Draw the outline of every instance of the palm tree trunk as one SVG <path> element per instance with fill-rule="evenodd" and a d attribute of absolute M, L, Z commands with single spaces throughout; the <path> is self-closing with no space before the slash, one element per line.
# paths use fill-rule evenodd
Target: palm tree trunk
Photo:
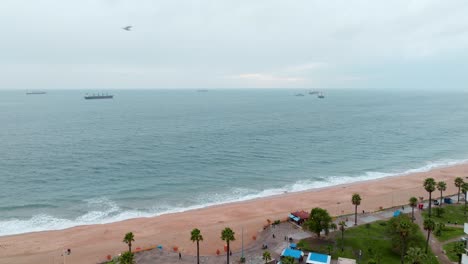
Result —
<path fill-rule="evenodd" d="M 458 187 L 458 199 L 457 203 L 459 203 L 460 199 L 460 188 L 462 187 Z"/>
<path fill-rule="evenodd" d="M 465 200 L 464 211 L 464 215 L 466 215 L 466 211 L 467 201 L 466 197 L 467 199 L 466 194 L 465 192 Z"/>
<path fill-rule="evenodd" d="M 197 264 L 199 264 L 199 240 L 197 240 Z"/>
<path fill-rule="evenodd" d="M 458 254 L 459 260 L 458 259 L 458 264 L 461 264 L 462 258 L 462 254 Z"/>
<path fill-rule="evenodd" d="M 402 240 L 401 245 L 401 255 L 400 253 L 401 257 L 401 264 L 404 264 L 404 252 L 405 254 L 404 250 L 405 246 L 404 248 L 404 240 Z"/>
<path fill-rule="evenodd" d="M 431 208 L 432 202 L 431 193 L 433 192 L 429 192 L 429 214 L 428 215 L 430 219 L 431 216 Z"/>
<path fill-rule="evenodd" d="M 356 203 L 355 208 L 355 225 L 357 225 L 357 206 L 358 206 Z"/>
<path fill-rule="evenodd" d="M 229 257 L 230 253 L 229 240 L 227 240 L 227 264 L 229 264 Z"/>
<path fill-rule="evenodd" d="M 428 250 L 428 246 L 430 237 L 430 230 L 428 230 L 428 234 L 427 238 L 426 243 L 425 253 L 427 254 Z"/>
<path fill-rule="evenodd" d="M 131 240 L 129 243 L 129 252 L 131 252 Z"/>
<path fill-rule="evenodd" d="M 342 230 L 342 244 L 341 242 L 342 246 L 342 253 L 344 250 L 344 230 Z"/>
<path fill-rule="evenodd" d="M 440 201 L 440 205 L 438 206 L 442 207 L 442 205 L 443 199 L 442 201 L 443 197 L 443 193 L 441 189 L 440 193 L 441 193 Z"/>
<path fill-rule="evenodd" d="M 414 208 L 412 205 L 412 222 L 414 222 Z"/>

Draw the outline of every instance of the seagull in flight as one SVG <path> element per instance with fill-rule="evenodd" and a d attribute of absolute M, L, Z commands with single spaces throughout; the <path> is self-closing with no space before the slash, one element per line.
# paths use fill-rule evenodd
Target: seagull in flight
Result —
<path fill-rule="evenodd" d="M 123 27 L 122 29 L 127 31 L 131 31 L 132 26 L 125 26 L 127 27 Z"/>

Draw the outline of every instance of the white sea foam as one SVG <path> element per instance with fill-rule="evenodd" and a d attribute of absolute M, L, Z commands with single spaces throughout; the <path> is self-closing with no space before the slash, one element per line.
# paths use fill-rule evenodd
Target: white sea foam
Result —
<path fill-rule="evenodd" d="M 419 168 L 396 172 L 368 172 L 359 176 L 333 176 L 321 181 L 313 180 L 301 180 L 282 187 L 262 190 L 257 190 L 245 188 L 236 188 L 229 194 L 212 194 L 208 197 L 199 197 L 197 205 L 182 207 L 174 207 L 170 205 L 161 205 L 156 208 L 152 208 L 146 211 L 130 210 L 124 210 L 118 206 L 118 204 L 104 197 L 89 199 L 85 201 L 88 209 L 87 213 L 74 219 L 59 218 L 44 214 L 36 215 L 29 219 L 24 220 L 20 219 L 11 219 L 0 222 L 0 235 L 8 235 L 49 230 L 59 230 L 81 225 L 102 224 L 120 221 L 135 218 L 156 216 L 164 214 L 181 212 L 191 210 L 227 203 L 244 201 L 287 193 L 296 192 L 332 186 L 340 184 L 344 184 L 387 177 L 403 175 L 420 172 L 426 172 L 438 168 L 447 167 L 465 163 L 468 163 L 467 159 L 463 160 L 446 160 L 435 162 L 428 162 L 426 165 Z"/>

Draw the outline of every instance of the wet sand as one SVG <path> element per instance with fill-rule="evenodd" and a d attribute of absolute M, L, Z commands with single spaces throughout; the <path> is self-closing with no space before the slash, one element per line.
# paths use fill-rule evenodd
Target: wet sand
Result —
<path fill-rule="evenodd" d="M 427 172 L 385 178 L 335 186 L 296 193 L 291 193 L 247 201 L 227 204 L 179 213 L 163 215 L 157 217 L 133 219 L 109 224 L 82 226 L 56 231 L 37 232 L 18 235 L 0 237 L 0 263 L 69 263 L 96 263 L 105 261 L 107 255 L 116 255 L 129 247 L 121 241 L 126 233 L 132 231 L 135 236 L 134 249 L 153 247 L 161 244 L 166 251 L 176 247 L 185 255 L 196 255 L 196 244 L 190 241 L 190 231 L 194 228 L 199 228 L 204 238 L 199 250 L 202 255 L 216 255 L 216 249 L 223 251 L 224 243 L 220 238 L 222 229 L 229 227 L 235 231 L 236 240 L 230 244 L 234 252 L 241 248 L 241 230 L 244 229 L 244 245 L 251 243 L 267 223 L 267 219 L 274 220 L 285 220 L 290 212 L 298 210 L 310 211 L 314 207 L 326 208 L 333 215 L 354 214 L 354 207 L 351 203 L 352 193 L 360 193 L 362 200 L 359 211 L 365 210 L 366 212 L 377 211 L 381 208 L 387 208 L 406 204 L 411 196 L 429 198 L 422 185 L 425 178 L 432 177 L 437 181 L 444 181 L 448 184 L 446 194 L 454 194 L 458 192 L 453 182 L 455 178 L 468 176 L 468 164 L 449 167 L 440 168 Z M 63 251 L 70 248 L 71 255 L 62 256 Z M 440 198 L 440 192 L 436 190 L 432 196 Z"/>

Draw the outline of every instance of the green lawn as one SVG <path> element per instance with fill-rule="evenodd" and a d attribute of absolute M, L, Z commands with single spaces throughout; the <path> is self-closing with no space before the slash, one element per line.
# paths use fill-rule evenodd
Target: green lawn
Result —
<path fill-rule="evenodd" d="M 455 242 L 453 242 L 443 245 L 443 249 L 445 250 L 446 254 L 451 261 L 456 262 L 458 263 L 459 257 L 451 251 L 456 243 L 458 243 L 458 241 Z"/>
<path fill-rule="evenodd" d="M 465 235 L 464 230 L 463 228 L 453 227 L 445 227 L 443 231 L 442 232 L 441 236 L 435 236 L 439 241 L 443 242 L 453 238 L 461 237 L 461 236 Z"/>
<path fill-rule="evenodd" d="M 329 235 L 336 238 L 336 244 L 334 243 L 334 239 L 332 238 L 329 243 L 333 245 L 332 258 L 344 257 L 358 259 L 359 257 L 359 249 L 362 253 L 362 259 L 361 263 L 366 263 L 376 255 L 380 256 L 380 263 L 400 263 L 400 255 L 392 251 L 392 243 L 390 238 L 387 234 L 387 221 L 378 221 L 373 223 L 356 227 L 352 227 L 345 231 L 345 250 L 341 252 L 341 234 L 339 231 Z M 307 239 L 300 242 L 298 246 L 302 244 L 305 246 L 301 247 L 306 250 L 324 253 L 328 254 L 328 249 L 326 245 L 317 245 L 314 239 Z M 425 248 L 425 237 L 420 231 L 415 241 L 412 242 L 410 246 Z M 432 252 L 429 252 L 430 258 L 426 263 L 429 264 L 438 263 Z"/>
<path fill-rule="evenodd" d="M 459 225 L 463 225 L 463 223 L 468 222 L 468 211 L 466 215 L 464 213 L 464 203 L 459 203 L 461 204 L 445 205 L 443 207 L 444 213 L 439 217 L 438 218 L 434 209 L 435 206 L 432 207 L 432 217 L 435 222 L 441 222 L 445 224 L 449 223 L 453 224 L 454 223 L 458 223 Z M 423 213 L 423 217 L 427 217 L 428 215 L 428 211 L 426 208 Z"/>

